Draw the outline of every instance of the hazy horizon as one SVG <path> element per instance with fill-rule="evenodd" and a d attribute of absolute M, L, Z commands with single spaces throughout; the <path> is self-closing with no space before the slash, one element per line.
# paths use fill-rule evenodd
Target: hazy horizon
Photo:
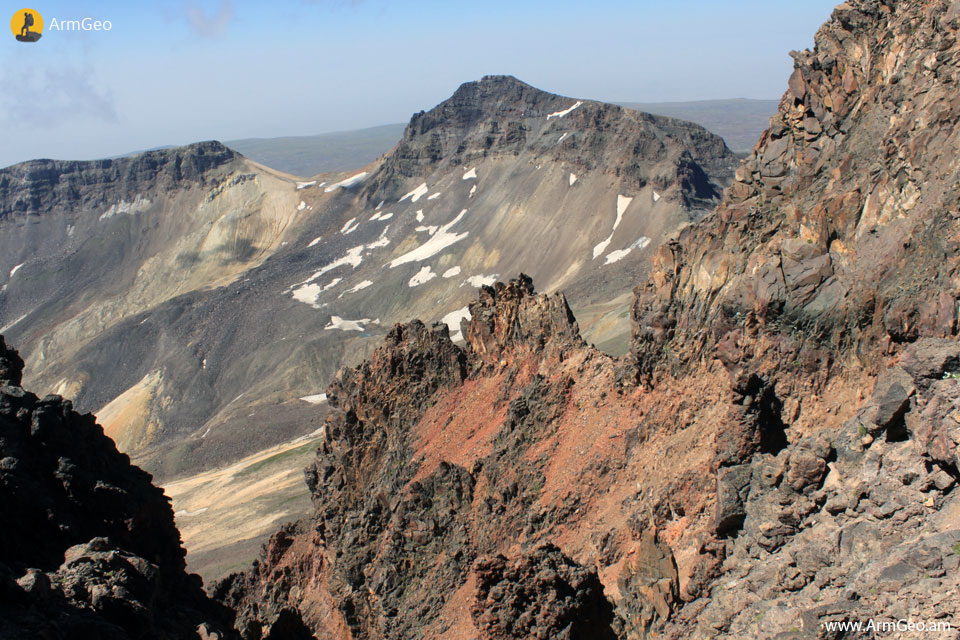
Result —
<path fill-rule="evenodd" d="M 835 3 L 817 1 L 796 6 L 752 1 L 720 6 L 698 0 L 669 5 L 608 1 L 590 7 L 567 1 L 514 3 L 496 1 L 477 6 L 421 0 L 401 7 L 379 0 L 280 0 L 268 6 L 231 0 L 189 0 L 175 4 L 59 1 L 34 6 L 46 21 L 89 18 L 112 21 L 111 32 L 45 32 L 39 43 L 23 44 L 8 36 L 0 115 L 7 133 L 0 157 L 0 167 L 35 158 L 90 159 L 209 139 L 228 140 L 312 135 L 361 129 L 402 122 L 449 97 L 460 84 L 491 74 L 508 74 L 548 92 L 611 102 L 677 102 L 724 99 L 779 99 L 793 64 L 787 52 L 813 46 L 812 32 L 828 17 Z"/>

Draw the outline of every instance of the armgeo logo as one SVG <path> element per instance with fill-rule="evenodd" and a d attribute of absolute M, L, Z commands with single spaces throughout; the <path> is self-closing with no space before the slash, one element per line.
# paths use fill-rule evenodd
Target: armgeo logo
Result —
<path fill-rule="evenodd" d="M 44 28 L 44 20 L 41 14 L 33 9 L 26 8 L 16 11 L 11 20 L 11 30 L 16 39 L 21 42 L 36 42 L 41 38 Z M 47 31 L 111 31 L 112 23 L 108 20 L 99 20 L 86 17 L 81 19 L 65 20 L 51 19 Z"/>
<path fill-rule="evenodd" d="M 11 30 L 16 39 L 21 42 L 27 42 L 32 43 L 38 41 L 42 36 L 44 26 L 44 22 L 40 13 L 30 8 L 17 11 L 13 16 L 11 20 Z"/>

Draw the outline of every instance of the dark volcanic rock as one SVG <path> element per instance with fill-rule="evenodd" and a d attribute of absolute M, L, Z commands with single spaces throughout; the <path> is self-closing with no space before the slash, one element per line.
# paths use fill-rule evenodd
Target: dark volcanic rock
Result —
<path fill-rule="evenodd" d="M 4 337 L 0 334 L 0 384 L 7 384 L 15 386 L 19 386 L 22 379 L 22 373 L 24 366 L 24 362 L 17 352 L 6 345 Z"/>
<path fill-rule="evenodd" d="M 490 640 L 527 639 L 594 640 L 611 640 L 616 637 L 611 627 L 614 618 L 612 608 L 603 595 L 603 588 L 596 573 L 578 565 L 553 545 L 545 545 L 511 560 L 501 555 L 479 560 L 476 565 L 477 594 L 470 611 L 475 625 Z"/>
<path fill-rule="evenodd" d="M 184 553 L 168 499 L 145 472 L 131 465 L 128 456 L 119 453 L 92 416 L 74 413 L 71 403 L 53 395 L 40 399 L 16 386 L 0 386 L 0 567 L 0 637 L 194 638 L 200 625 L 223 638 L 230 637 L 230 615 L 205 595 L 199 578 L 185 573 Z M 0 336 L 0 362 L 6 382 L 19 381 L 22 365 L 16 353 L 6 348 Z M 16 586 L 3 576 L 16 579 Z"/>
<path fill-rule="evenodd" d="M 581 167 L 582 171 L 600 169 L 628 179 L 625 186 L 638 189 L 650 182 L 662 190 L 677 183 L 687 206 L 695 208 L 715 205 L 735 166 L 736 158 L 721 138 L 692 123 L 593 101 L 577 101 L 536 89 L 510 76 L 485 76 L 481 81 L 462 84 L 452 97 L 431 110 L 413 115 L 399 145 L 388 155 L 382 167 L 367 180 L 363 191 L 371 202 L 399 197 L 405 179 L 426 175 L 443 163 L 458 166 L 477 158 L 501 155 L 541 154 Z M 572 133 L 565 145 L 556 143 L 565 130 Z M 550 117 L 563 112 L 563 117 Z"/>

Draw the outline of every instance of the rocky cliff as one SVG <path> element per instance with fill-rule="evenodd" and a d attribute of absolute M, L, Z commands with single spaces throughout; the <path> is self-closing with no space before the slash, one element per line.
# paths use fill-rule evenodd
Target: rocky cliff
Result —
<path fill-rule="evenodd" d="M 206 596 L 198 576 L 186 574 L 184 556 L 169 501 L 146 473 L 130 464 L 91 416 L 74 413 L 71 403 L 56 396 L 38 397 L 20 388 L 23 363 L 16 352 L 8 348 L 0 335 L 0 512 L 4 524 L 0 531 L 0 638 L 233 638 L 232 613 Z"/>
<path fill-rule="evenodd" d="M 617 360 L 584 345 L 563 299 L 535 294 L 527 277 L 483 289 L 462 332 L 468 341 L 462 350 L 449 343 L 445 332 L 416 324 L 398 327 L 369 363 L 340 377 L 316 461 L 306 471 L 316 516 L 275 535 L 252 570 L 221 583 L 217 596 L 239 609 L 239 627 L 251 634 L 294 612 L 320 638 L 869 637 L 869 631 L 842 631 L 834 623 L 923 623 L 902 635 L 916 638 L 957 618 L 959 542 L 960 345 L 957 340 L 957 147 L 960 8 L 939 0 L 854 0 L 838 7 L 810 51 L 795 54 L 796 66 L 779 110 L 717 210 L 657 250 L 648 282 L 636 289 L 632 354 Z M 520 129 L 493 136 L 491 147 L 512 148 Z M 459 104 L 484 93 L 468 86 Z"/>

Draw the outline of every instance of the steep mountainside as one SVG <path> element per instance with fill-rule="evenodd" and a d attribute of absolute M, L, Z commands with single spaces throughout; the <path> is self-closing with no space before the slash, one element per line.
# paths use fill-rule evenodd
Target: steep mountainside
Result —
<path fill-rule="evenodd" d="M 306 469 L 315 516 L 275 534 L 252 569 L 221 582 L 216 597 L 239 609 L 238 629 L 264 628 L 294 608 L 318 638 L 730 638 L 873 637 L 867 626 L 909 620 L 926 628 L 900 629 L 902 637 L 955 636 L 960 582 L 960 344 L 957 340 L 957 301 L 960 102 L 955 98 L 960 64 L 960 5 L 939 0 L 855 0 L 841 5 L 817 35 L 815 50 L 800 53 L 777 116 L 737 175 L 720 208 L 657 250 L 648 282 L 636 289 L 632 353 L 617 360 L 587 345 L 562 294 L 536 295 L 527 276 L 482 289 L 462 330 L 467 345 L 456 347 L 444 326 L 397 325 L 368 362 L 341 372 L 328 391 L 330 407 L 315 462 Z M 394 171 L 417 171 L 430 153 L 425 147 L 393 160 Z M 491 147 L 516 145 L 519 131 L 492 134 Z M 452 142 L 440 131 L 431 144 L 447 150 Z M 844 631 L 830 624 L 863 624 L 860 631 Z M 369 182 L 370 197 L 390 180 Z"/>
<path fill-rule="evenodd" d="M 56 396 L 39 398 L 20 387 L 23 362 L 0 335 L 0 513 L 4 525 L 0 530 L 0 638 L 204 638 L 233 638 L 232 614 L 206 596 L 198 576 L 186 574 L 183 551 L 168 500 L 145 472 L 131 465 L 91 416 L 74 413 L 71 403 Z"/>
<path fill-rule="evenodd" d="M 326 404 L 322 392 L 340 366 L 361 361 L 396 322 L 413 317 L 447 321 L 455 331 L 479 285 L 523 269 L 547 290 L 566 289 L 589 340 L 617 354 L 629 351 L 631 286 L 646 273 L 651 249 L 714 205 L 734 172 L 734 157 L 721 140 L 696 125 L 542 92 L 510 77 L 490 77 L 462 86 L 449 101 L 413 118 L 397 148 L 360 172 L 299 179 L 267 169 L 213 142 L 94 163 L 35 161 L 0 171 L 0 323 L 22 348 L 31 386 L 70 397 L 82 411 L 94 411 L 119 448 L 168 484 L 176 500 L 191 552 L 195 533 L 207 540 L 203 552 L 271 530 L 279 520 L 304 513 L 306 497 L 296 477 L 311 441 L 316 440 Z M 246 507 L 237 509 L 202 491 L 212 476 L 225 483 L 222 493 L 244 497 Z"/>

